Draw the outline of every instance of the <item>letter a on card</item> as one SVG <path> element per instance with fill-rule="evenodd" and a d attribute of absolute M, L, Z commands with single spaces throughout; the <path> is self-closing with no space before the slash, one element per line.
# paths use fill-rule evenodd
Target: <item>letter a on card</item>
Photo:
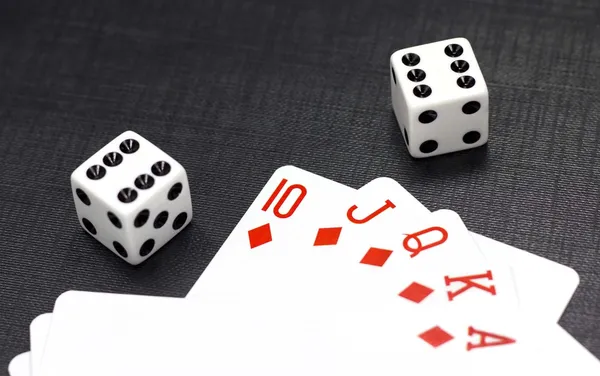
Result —
<path fill-rule="evenodd" d="M 506 345 L 516 343 L 516 340 L 505 336 L 488 332 L 481 330 L 476 329 L 469 325 L 468 332 L 469 337 L 478 336 L 479 342 L 475 343 L 467 342 L 467 352 L 477 348 Z"/>

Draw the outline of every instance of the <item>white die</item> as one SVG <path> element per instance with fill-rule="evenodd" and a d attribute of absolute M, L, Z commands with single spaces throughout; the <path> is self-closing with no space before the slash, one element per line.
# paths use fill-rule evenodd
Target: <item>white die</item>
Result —
<path fill-rule="evenodd" d="M 71 176 L 71 186 L 78 218 L 83 228 L 101 243 L 130 264 L 137 265 L 147 259 L 184 228 L 192 220 L 192 204 L 186 171 L 179 163 L 150 142 L 134 132 L 127 131 L 117 137 L 97 152 L 75 170 Z"/>
<path fill-rule="evenodd" d="M 392 53 L 390 60 L 392 106 L 410 154 L 416 158 L 428 157 L 481 146 L 488 141 L 489 106 L 488 89 L 471 46 L 466 38 L 454 38 L 404 49 Z"/>

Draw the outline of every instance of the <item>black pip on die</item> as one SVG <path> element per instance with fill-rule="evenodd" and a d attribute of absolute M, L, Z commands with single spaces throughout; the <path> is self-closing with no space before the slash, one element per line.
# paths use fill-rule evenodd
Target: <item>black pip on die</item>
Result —
<path fill-rule="evenodd" d="M 192 204 L 186 171 L 180 164 L 153 144 L 134 132 L 126 131 L 106 145 L 76 169 L 71 176 L 71 183 L 77 215 L 83 228 L 101 243 L 130 264 L 137 265 L 147 259 L 178 233 L 192 220 Z"/>
<path fill-rule="evenodd" d="M 408 48 L 394 52 L 390 59 L 392 106 L 410 154 L 416 158 L 423 158 L 481 146 L 488 141 L 489 104 L 487 87 L 470 43 L 464 38 L 456 38 Z"/>

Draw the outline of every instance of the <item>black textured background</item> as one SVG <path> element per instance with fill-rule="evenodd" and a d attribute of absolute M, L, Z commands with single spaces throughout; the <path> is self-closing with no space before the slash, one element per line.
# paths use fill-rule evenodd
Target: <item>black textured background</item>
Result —
<path fill-rule="evenodd" d="M 41 1 L 4 1 L 0 3 L 0 364 L 2 376 L 11 357 L 28 349 L 28 325 L 35 316 L 51 310 L 55 297 L 72 289 L 184 297 L 273 171 L 284 164 L 292 164 L 357 188 L 380 175 L 395 178 L 431 209 L 449 208 L 458 211 L 472 230 L 576 268 L 582 284 L 560 323 L 592 352 L 600 357 L 600 260 L 599 249 L 600 147 L 600 2 L 593 0 L 494 0 L 276 1 L 73 1 L 45 0 Z M 139 268 L 125 264 L 84 233 L 77 223 L 69 185 L 69 174 L 88 156 L 127 128 L 139 132 L 181 162 L 188 169 L 196 214 L 191 226 Z M 489 86 L 491 106 L 491 135 L 488 147 L 426 160 L 410 159 L 391 111 L 387 60 L 395 49 L 462 35 L 471 41 Z"/>

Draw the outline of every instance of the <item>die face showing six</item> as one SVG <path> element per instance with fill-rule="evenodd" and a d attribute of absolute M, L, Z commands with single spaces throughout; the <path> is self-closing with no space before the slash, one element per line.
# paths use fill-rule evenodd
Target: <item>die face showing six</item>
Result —
<path fill-rule="evenodd" d="M 427 157 L 476 147 L 485 144 L 488 138 L 489 104 L 487 87 L 471 46 L 465 38 L 454 38 L 448 40 L 436 42 L 397 51 L 390 58 L 393 109 L 411 155 L 418 158 Z"/>
<path fill-rule="evenodd" d="M 82 227 L 104 245 L 129 263 L 136 265 L 148 258 L 186 226 L 192 218 L 192 206 L 187 175 L 183 167 L 176 161 L 150 142 L 134 132 L 127 131 L 117 137 L 93 155 L 71 174 L 71 183 L 76 209 Z"/>

